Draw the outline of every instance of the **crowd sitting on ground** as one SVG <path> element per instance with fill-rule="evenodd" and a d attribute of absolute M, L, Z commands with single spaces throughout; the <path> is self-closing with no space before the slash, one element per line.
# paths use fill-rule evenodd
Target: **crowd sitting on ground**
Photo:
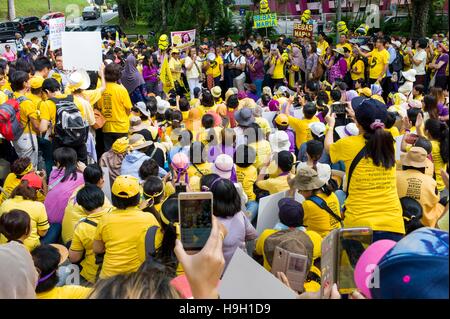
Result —
<path fill-rule="evenodd" d="M 173 278 L 186 276 L 194 298 L 219 298 L 217 285 L 237 249 L 243 249 L 270 272 L 273 252 L 268 250 L 270 237 L 291 234 L 308 250 L 310 268 L 299 298 L 319 298 L 321 283 L 321 241 L 335 228 L 371 227 L 374 241 L 364 254 L 378 255 L 377 263 L 408 249 L 409 256 L 425 256 L 419 266 L 411 270 L 410 259 L 396 265 L 397 274 L 408 268 L 418 280 L 406 288 L 405 283 L 383 275 L 380 289 L 354 291 L 349 298 L 448 298 L 448 175 L 449 147 L 448 34 L 416 39 L 377 34 L 364 45 L 356 45 L 351 36 L 342 34 L 336 45 L 322 32 L 317 40 L 282 37 L 272 41 L 257 35 L 234 42 L 231 38 L 212 41 L 206 38 L 185 50 L 149 46 L 141 35 L 136 42 L 111 37 L 103 40 L 104 62 L 99 71 L 65 70 L 61 49 L 44 53 L 47 43 L 25 45 L 19 34 L 15 51 L 8 44 L 0 60 L 0 165 L 1 169 L 0 218 L 0 298 L 82 299 L 87 298 L 180 298 L 187 295 L 173 284 Z M 213 220 L 210 238 L 200 252 L 188 255 L 180 241 L 178 203 L 180 188 L 192 192 L 210 191 L 213 195 Z M 257 233 L 259 199 L 282 192 L 287 195 L 278 202 L 279 222 Z M 323 298 L 340 298 L 336 284 L 327 282 Z M 70 269 L 75 264 L 81 270 L 78 284 L 69 283 Z M 387 250 L 380 246 L 387 240 L 394 243 Z M 284 273 L 276 276 L 289 286 Z M 148 247 L 148 233 L 156 228 Z M 161 75 L 169 71 L 171 82 Z"/>

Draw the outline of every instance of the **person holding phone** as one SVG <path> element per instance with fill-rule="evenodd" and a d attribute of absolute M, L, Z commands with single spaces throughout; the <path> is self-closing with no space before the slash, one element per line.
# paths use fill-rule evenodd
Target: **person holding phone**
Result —
<path fill-rule="evenodd" d="M 276 46 L 272 44 L 271 47 L 271 51 L 270 66 L 268 72 L 271 76 L 271 82 L 272 80 L 271 88 L 277 89 L 279 87 L 284 85 L 284 78 L 285 80 L 284 71 L 284 66 L 286 62 L 287 62 L 289 58 L 288 54 L 284 54 L 282 55 Z"/>

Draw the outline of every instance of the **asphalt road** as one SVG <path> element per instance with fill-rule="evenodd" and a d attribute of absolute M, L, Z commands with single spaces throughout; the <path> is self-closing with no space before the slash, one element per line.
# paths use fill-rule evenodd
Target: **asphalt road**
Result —
<path fill-rule="evenodd" d="M 98 25 L 105 23 L 114 18 L 118 15 L 118 12 L 109 11 L 102 14 L 101 18 L 94 20 L 87 20 L 85 21 L 80 17 L 74 19 L 69 21 L 66 21 L 66 25 L 72 27 L 79 26 L 79 25 L 83 26 Z M 31 38 L 35 37 L 41 38 L 44 34 L 43 30 L 42 32 L 35 32 L 27 33 L 24 38 L 25 42 L 30 41 Z M 0 43 L 0 54 L 4 53 L 4 47 L 7 43 Z M 15 50 L 14 40 L 8 41 L 8 42 L 13 50 Z"/>

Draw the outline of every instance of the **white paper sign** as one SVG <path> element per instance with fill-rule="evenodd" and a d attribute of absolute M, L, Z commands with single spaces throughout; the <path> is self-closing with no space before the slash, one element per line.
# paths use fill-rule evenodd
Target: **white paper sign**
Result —
<path fill-rule="evenodd" d="M 50 49 L 52 50 L 56 50 L 61 48 L 62 46 L 62 35 L 65 31 L 65 19 L 66 18 L 62 17 L 61 18 L 57 18 L 49 20 L 49 37 Z"/>
<path fill-rule="evenodd" d="M 62 32 L 62 46 L 63 66 L 65 70 L 81 69 L 82 68 L 88 71 L 98 71 L 102 62 L 102 44 L 100 32 Z"/>
<path fill-rule="evenodd" d="M 105 195 L 109 200 L 111 203 L 111 189 L 110 174 L 109 169 L 106 167 L 101 167 L 101 168 L 103 172 L 103 177 L 104 183 L 102 189 Z"/>
<path fill-rule="evenodd" d="M 396 161 L 400 160 L 400 157 L 402 153 L 401 148 L 401 143 L 404 135 L 401 135 L 395 138 L 396 143 L 396 147 L 395 154 Z"/>
<path fill-rule="evenodd" d="M 219 287 L 220 299 L 295 299 L 297 294 L 292 290 L 286 286 L 272 274 L 260 265 L 243 251 L 237 248 L 224 274 Z"/>
<path fill-rule="evenodd" d="M 270 112 L 264 112 L 262 113 L 262 117 L 268 121 L 271 128 L 274 128 L 273 121 L 273 119 L 277 113 L 278 112 L 272 111 L 268 111 Z"/>

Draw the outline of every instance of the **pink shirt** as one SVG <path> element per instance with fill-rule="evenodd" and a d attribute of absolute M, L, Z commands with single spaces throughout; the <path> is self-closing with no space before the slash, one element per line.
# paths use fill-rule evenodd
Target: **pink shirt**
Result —
<path fill-rule="evenodd" d="M 12 62 L 16 60 L 16 54 L 11 50 L 10 49 L 9 53 L 6 51 L 4 52 L 2 56 L 6 58 L 9 61 L 7 62 Z"/>

